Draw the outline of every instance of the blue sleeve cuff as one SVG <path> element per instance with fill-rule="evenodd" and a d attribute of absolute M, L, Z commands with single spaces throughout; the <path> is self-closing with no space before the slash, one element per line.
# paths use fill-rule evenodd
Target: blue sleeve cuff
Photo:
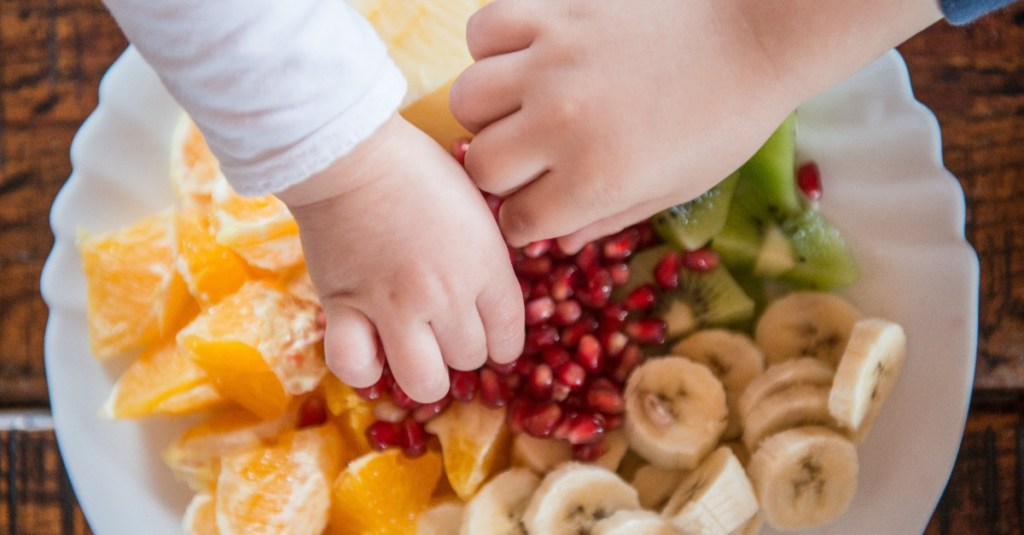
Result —
<path fill-rule="evenodd" d="M 945 17 L 951 24 L 960 25 L 969 23 L 977 19 L 986 14 L 1012 3 L 1017 0 L 940 0 L 940 7 Z"/>

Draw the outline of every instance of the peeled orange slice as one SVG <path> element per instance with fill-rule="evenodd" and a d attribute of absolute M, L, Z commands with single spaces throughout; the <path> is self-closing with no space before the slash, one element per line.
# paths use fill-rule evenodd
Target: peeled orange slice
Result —
<path fill-rule="evenodd" d="M 189 210 L 205 210 L 210 204 L 213 186 L 216 182 L 224 180 L 219 168 L 219 164 L 209 148 L 202 134 L 188 116 L 183 116 L 173 135 L 170 173 L 172 186 L 181 206 Z"/>
<path fill-rule="evenodd" d="M 210 229 L 210 223 L 205 214 L 196 210 L 178 212 L 175 219 L 178 243 L 178 254 L 176 266 L 191 293 L 201 306 L 207 307 L 217 302 L 238 289 L 248 277 L 244 261 L 230 249 L 218 243 Z"/>
<path fill-rule="evenodd" d="M 321 384 L 328 410 L 336 419 L 346 440 L 356 453 L 360 454 L 369 453 L 372 449 L 366 437 L 366 430 L 376 419 L 374 412 L 374 403 L 361 398 L 352 388 L 338 380 L 334 375 L 326 374 L 323 378 Z"/>
<path fill-rule="evenodd" d="M 212 386 L 212 382 L 205 372 L 171 341 L 146 351 L 121 374 L 102 410 L 103 414 L 111 418 L 135 418 L 159 414 L 171 415 L 197 412 L 221 404 L 225 400 Z"/>
<path fill-rule="evenodd" d="M 507 458 L 509 433 L 505 424 L 505 408 L 495 409 L 486 407 L 478 402 L 454 402 L 443 413 L 428 423 L 425 429 L 439 438 L 444 462 L 444 470 L 448 480 L 457 495 L 464 501 L 472 497 L 502 459 Z"/>
<path fill-rule="evenodd" d="M 193 496 L 187 507 L 183 517 L 182 524 L 184 531 L 186 535 L 220 535 L 216 523 L 215 499 L 211 493 L 203 492 Z"/>
<path fill-rule="evenodd" d="M 226 181 L 219 181 L 213 187 L 211 213 L 212 226 L 217 243 L 231 249 L 253 266 L 270 271 L 282 271 L 299 264 L 303 259 L 298 226 L 285 204 L 273 195 L 249 197 L 239 195 L 233 191 Z"/>

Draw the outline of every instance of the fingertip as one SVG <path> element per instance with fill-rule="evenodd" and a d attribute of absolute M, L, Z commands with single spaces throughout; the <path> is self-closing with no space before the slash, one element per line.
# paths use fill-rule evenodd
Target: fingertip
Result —
<path fill-rule="evenodd" d="M 521 290 L 513 274 L 510 283 L 494 285 L 477 299 L 477 306 L 486 334 L 489 360 L 502 364 L 515 360 L 523 353 L 525 341 L 525 313 Z"/>
<path fill-rule="evenodd" d="M 521 206 L 517 196 L 515 194 L 506 198 L 499 209 L 498 218 L 499 226 L 508 244 L 514 247 L 522 247 L 534 241 L 551 237 L 542 235 L 536 217 L 529 208 Z"/>
<path fill-rule="evenodd" d="M 428 323 L 414 323 L 403 325 L 380 325 L 381 338 L 392 375 L 404 392 L 412 399 L 421 403 L 429 403 L 439 400 L 447 394 L 449 386 L 449 376 L 447 367 L 443 361 L 437 341 Z"/>
<path fill-rule="evenodd" d="M 367 387 L 376 383 L 380 378 L 383 367 L 383 361 L 380 357 L 374 327 L 362 313 L 344 306 L 325 311 L 327 322 L 324 337 L 325 362 L 329 370 L 344 383 L 357 388 Z"/>

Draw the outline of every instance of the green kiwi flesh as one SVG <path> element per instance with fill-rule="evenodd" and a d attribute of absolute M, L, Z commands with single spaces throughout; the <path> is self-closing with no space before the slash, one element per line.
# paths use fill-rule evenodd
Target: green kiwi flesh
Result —
<path fill-rule="evenodd" d="M 651 220 L 653 227 L 665 241 L 683 250 L 695 250 L 705 246 L 724 227 L 733 195 L 739 176 L 738 172 L 732 174 L 714 187 L 691 201 L 671 207 L 653 216 Z"/>
<path fill-rule="evenodd" d="M 796 116 L 795 112 L 789 115 L 761 147 L 740 169 L 740 174 L 758 193 L 758 197 L 783 215 L 792 215 L 801 211 L 802 207 L 795 183 L 795 138 Z"/>

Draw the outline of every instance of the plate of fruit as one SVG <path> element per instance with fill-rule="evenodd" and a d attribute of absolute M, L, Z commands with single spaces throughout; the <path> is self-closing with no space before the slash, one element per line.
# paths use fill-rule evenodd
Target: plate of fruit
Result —
<path fill-rule="evenodd" d="M 73 173 L 52 208 L 55 243 L 41 282 L 50 313 L 46 337 L 46 364 L 58 442 L 77 496 L 96 533 L 480 534 L 485 533 L 921 533 L 949 477 L 962 434 L 974 371 L 978 280 L 977 256 L 964 239 L 964 194 L 943 165 L 936 119 L 913 98 L 905 66 L 894 51 L 795 111 L 749 161 L 706 194 L 567 255 L 547 240 L 511 252 L 527 309 L 526 348 L 515 364 L 452 372 L 450 393 L 436 404 L 414 403 L 386 374 L 372 387 L 354 390 L 334 378 L 323 363 L 321 311 L 304 267 L 295 221 L 275 197 L 241 197 L 231 190 L 199 132 L 131 47 L 103 79 L 99 104 L 72 144 Z M 446 145 L 463 135 L 446 110 L 446 83 L 469 59 L 455 43 L 445 65 L 423 65 L 422 55 L 393 53 L 414 84 L 404 115 Z M 442 13 L 448 30 L 458 37 L 465 14 Z M 388 40 L 387 25 L 372 19 Z"/>

